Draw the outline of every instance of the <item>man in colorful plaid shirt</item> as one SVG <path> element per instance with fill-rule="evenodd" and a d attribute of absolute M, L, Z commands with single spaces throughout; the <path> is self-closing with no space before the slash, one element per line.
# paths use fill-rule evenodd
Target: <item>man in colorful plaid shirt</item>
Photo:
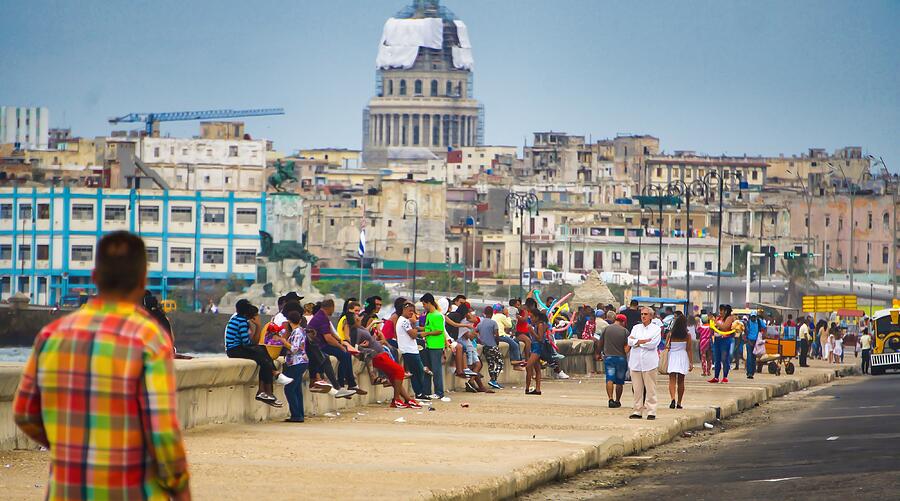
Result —
<path fill-rule="evenodd" d="M 139 306 L 147 281 L 146 249 L 141 238 L 126 232 L 115 232 L 103 237 L 98 244 L 95 267 L 92 277 L 99 295 L 79 310 L 50 324 L 39 333 L 24 371 L 14 403 L 15 423 L 33 440 L 50 449 L 51 465 L 47 498 L 55 500 L 94 499 L 123 500 L 154 499 L 190 499 L 188 466 L 176 411 L 172 342 L 160 326 Z"/>

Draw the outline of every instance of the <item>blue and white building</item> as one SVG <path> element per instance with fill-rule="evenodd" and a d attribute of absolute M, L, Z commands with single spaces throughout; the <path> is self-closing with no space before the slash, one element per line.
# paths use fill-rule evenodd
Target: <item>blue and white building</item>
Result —
<path fill-rule="evenodd" d="M 93 268 L 96 244 L 105 233 L 118 230 L 128 230 L 141 236 L 146 241 L 149 266 L 149 288 L 163 298 L 175 287 L 195 286 L 202 280 L 237 278 L 254 281 L 257 273 L 257 256 L 260 246 L 259 230 L 266 230 L 266 194 L 262 192 L 220 192 L 69 188 L 65 187 L 0 187 L 0 300 L 18 292 L 29 294 L 33 304 L 52 305 L 75 291 L 94 292 L 90 276 Z"/>

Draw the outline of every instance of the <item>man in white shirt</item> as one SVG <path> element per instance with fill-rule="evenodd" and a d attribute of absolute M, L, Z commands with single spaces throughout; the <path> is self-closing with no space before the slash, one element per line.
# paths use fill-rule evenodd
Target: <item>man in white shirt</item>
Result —
<path fill-rule="evenodd" d="M 862 354 L 862 364 L 861 368 L 863 374 L 870 374 L 871 360 L 872 336 L 870 330 L 870 323 L 868 319 L 865 319 L 862 331 L 862 335 L 859 340 Z"/>
<path fill-rule="evenodd" d="M 634 411 L 629 417 L 633 419 L 642 419 L 642 413 L 646 412 L 648 420 L 655 420 L 657 402 L 656 395 L 656 375 L 659 362 L 657 347 L 661 339 L 661 330 L 659 326 L 652 322 L 654 315 L 653 309 L 645 307 L 641 309 L 641 323 L 633 326 L 627 340 L 630 351 L 628 365 L 630 370 L 634 395 Z"/>

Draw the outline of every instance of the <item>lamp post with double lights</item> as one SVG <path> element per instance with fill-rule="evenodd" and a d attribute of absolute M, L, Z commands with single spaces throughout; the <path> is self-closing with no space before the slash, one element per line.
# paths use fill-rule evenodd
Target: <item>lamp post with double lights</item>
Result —
<path fill-rule="evenodd" d="M 678 180 L 668 183 L 665 188 L 668 195 L 676 197 L 684 200 L 686 205 L 687 220 L 686 229 L 686 258 L 685 262 L 687 302 L 686 306 L 688 315 L 692 312 L 691 305 L 691 296 L 690 241 L 692 234 L 691 205 L 691 200 L 695 197 L 704 199 L 704 203 L 708 203 L 709 186 L 705 181 L 697 179 L 692 182 L 688 183 Z M 680 211 L 680 202 L 677 209 Z"/>
<path fill-rule="evenodd" d="M 836 166 L 830 162 L 826 163 L 831 167 L 831 172 L 835 172 L 835 169 L 839 170 L 844 184 L 849 190 L 850 207 L 849 244 L 849 251 L 848 270 L 851 294 L 855 294 L 854 287 L 854 266 L 855 262 L 854 245 L 855 240 L 854 235 L 855 224 L 854 213 L 855 199 L 859 189 L 857 184 L 862 181 L 863 172 L 860 177 L 856 182 L 849 180 L 840 164 Z"/>
<path fill-rule="evenodd" d="M 658 213 L 653 210 L 653 208 L 649 206 L 645 207 L 641 206 L 642 219 L 645 211 L 650 211 L 650 219 L 657 220 L 657 213 L 659 216 L 659 225 L 658 234 L 659 238 L 657 267 L 658 271 L 658 297 L 662 297 L 662 264 L 663 260 L 662 251 L 662 218 L 661 211 Z M 645 234 L 648 225 L 644 224 L 644 228 Z"/>
<path fill-rule="evenodd" d="M 413 302 L 416 298 L 417 272 L 417 246 L 418 236 L 419 218 L 418 205 L 416 200 L 410 199 L 405 202 L 403 218 L 405 220 L 408 214 L 415 217 L 414 228 L 413 268 L 412 293 Z"/>
<path fill-rule="evenodd" d="M 898 240 L 897 208 L 900 203 L 900 180 L 895 176 L 891 175 L 882 157 L 871 155 L 867 155 L 868 159 L 873 162 L 873 166 L 881 164 L 883 170 L 883 174 L 886 190 L 891 190 L 892 202 L 892 216 L 890 228 L 891 230 L 891 241 L 889 265 L 890 267 L 889 271 L 892 284 L 892 298 L 897 298 L 897 265 L 898 261 L 897 248 L 900 244 Z"/>
<path fill-rule="evenodd" d="M 708 187 L 713 186 L 713 182 L 718 183 L 718 219 L 717 242 L 717 264 L 716 287 L 716 309 L 721 303 L 721 262 L 722 230 L 724 223 L 724 199 L 725 187 L 724 183 L 726 178 L 735 178 L 738 182 L 738 190 L 737 200 L 742 202 L 743 198 L 742 191 L 747 184 L 739 171 L 735 170 L 730 171 L 721 169 L 717 170 L 712 170 L 705 175 L 702 182 Z"/>
<path fill-rule="evenodd" d="M 662 264 L 663 260 L 662 249 L 662 227 L 663 207 L 669 205 L 676 205 L 680 203 L 679 199 L 671 194 L 669 187 L 660 185 L 648 184 L 641 189 L 641 196 L 635 197 L 640 203 L 642 212 L 647 208 L 653 213 L 652 206 L 657 206 L 657 213 L 660 227 L 658 231 L 659 235 L 658 245 L 659 249 L 658 272 L 658 296 L 662 298 Z"/>
<path fill-rule="evenodd" d="M 526 211 L 530 213 L 533 210 L 537 210 L 536 214 L 539 215 L 538 198 L 534 193 L 527 193 L 509 192 L 506 198 L 506 207 L 505 214 L 508 215 L 512 212 L 518 211 L 520 225 L 519 234 L 520 232 L 519 265 L 519 276 L 518 280 L 520 289 L 522 286 L 523 269 L 524 235 L 524 215 Z M 531 282 L 531 274 L 530 272 L 528 285 L 530 288 Z"/>

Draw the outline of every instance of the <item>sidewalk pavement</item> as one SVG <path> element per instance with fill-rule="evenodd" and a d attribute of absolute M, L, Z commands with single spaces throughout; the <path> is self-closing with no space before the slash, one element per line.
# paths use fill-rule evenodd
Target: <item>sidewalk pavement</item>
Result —
<path fill-rule="evenodd" d="M 186 433 L 195 499 L 249 499 L 263 494 L 268 498 L 297 499 L 323 498 L 344 499 L 494 499 L 511 497 L 537 486 L 604 463 L 611 458 L 633 454 L 671 440 L 683 431 L 701 427 L 703 422 L 729 416 L 776 396 L 833 380 L 837 374 L 848 375 L 859 371 L 851 364 L 832 366 L 813 360 L 813 367 L 800 369 L 793 376 L 761 374 L 747 381 L 743 370 L 733 371 L 729 384 L 708 384 L 697 369 L 688 377 L 683 410 L 670 410 L 666 376 L 657 376 L 659 407 L 656 421 L 628 419 L 632 397 L 630 385 L 626 383 L 622 408 L 608 409 L 602 374 L 545 383 L 542 396 L 524 395 L 524 388 L 509 387 L 493 395 L 450 392 L 451 403 L 435 401 L 434 410 L 388 409 L 387 404 L 351 409 L 338 415 L 307 418 L 303 424 L 277 422 L 205 426 Z M 11 499 L 38 499 L 43 495 L 47 474 L 46 452 L 13 451 L 0 453 L 0 490 Z"/>

